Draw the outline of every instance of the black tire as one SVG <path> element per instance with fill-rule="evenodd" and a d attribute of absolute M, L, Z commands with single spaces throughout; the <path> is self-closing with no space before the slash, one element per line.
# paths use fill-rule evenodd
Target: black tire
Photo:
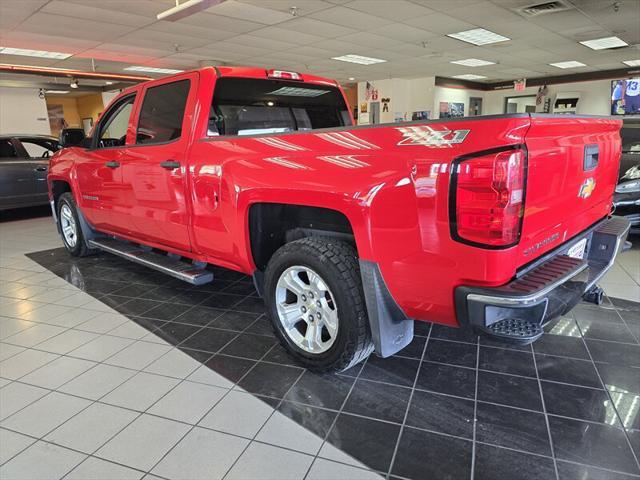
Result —
<path fill-rule="evenodd" d="M 270 259 L 265 274 L 265 303 L 276 335 L 287 351 L 305 367 L 315 372 L 338 372 L 346 370 L 364 360 L 371 354 L 374 348 L 371 338 L 358 261 L 355 249 L 346 243 L 325 238 L 306 238 L 283 245 Z M 276 303 L 276 288 L 278 280 L 285 270 L 294 265 L 308 267 L 319 274 L 332 292 L 339 314 L 338 330 L 335 341 L 327 351 L 316 354 L 310 353 L 302 349 L 291 340 L 279 320 Z"/>
<path fill-rule="evenodd" d="M 61 234 L 64 246 L 71 255 L 77 257 L 84 257 L 95 253 L 95 250 L 88 248 L 87 244 L 82 231 L 77 206 L 72 194 L 70 192 L 66 192 L 59 197 L 56 208 L 59 229 L 62 233 L 62 227 L 61 210 L 66 204 L 70 209 L 76 225 L 76 233 L 77 239 L 75 245 L 71 246 L 67 241 L 64 235 Z"/>

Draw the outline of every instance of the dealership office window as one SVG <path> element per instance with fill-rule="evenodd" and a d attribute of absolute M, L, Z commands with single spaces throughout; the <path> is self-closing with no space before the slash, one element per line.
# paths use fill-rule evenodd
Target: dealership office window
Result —
<path fill-rule="evenodd" d="M 136 144 L 162 143 L 178 139 L 181 135 L 182 126 L 185 108 L 190 86 L 190 80 L 183 80 L 149 88 L 147 91 L 142 105 L 136 138 Z"/>

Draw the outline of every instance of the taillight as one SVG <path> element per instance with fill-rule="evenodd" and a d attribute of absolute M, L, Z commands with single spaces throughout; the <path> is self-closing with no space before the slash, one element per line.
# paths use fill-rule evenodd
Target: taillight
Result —
<path fill-rule="evenodd" d="M 466 159 L 457 164 L 457 168 L 454 174 L 452 193 L 452 221 L 452 231 L 454 238 L 467 243 L 492 247 L 506 247 L 514 245 L 518 242 L 524 209 L 524 199 L 526 154 L 523 150 L 517 149 Z"/>

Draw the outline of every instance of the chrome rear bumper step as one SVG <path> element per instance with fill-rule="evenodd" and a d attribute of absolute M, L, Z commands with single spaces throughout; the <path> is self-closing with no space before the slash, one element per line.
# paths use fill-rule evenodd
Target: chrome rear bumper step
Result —
<path fill-rule="evenodd" d="M 213 280 L 213 273 L 195 265 L 171 257 L 166 254 L 156 253 L 143 246 L 111 238 L 96 238 L 88 241 L 90 247 L 102 250 L 120 257 L 156 270 L 194 285 L 200 285 L 208 283 Z"/>

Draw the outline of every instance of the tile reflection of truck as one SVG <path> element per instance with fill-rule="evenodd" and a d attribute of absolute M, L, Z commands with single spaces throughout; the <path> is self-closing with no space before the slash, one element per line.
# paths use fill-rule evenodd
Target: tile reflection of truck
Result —
<path fill-rule="evenodd" d="M 620 152 L 620 120 L 525 114 L 354 127 L 344 96 L 337 82 L 309 75 L 249 68 L 221 67 L 188 72 L 128 88 L 108 107 L 88 139 L 53 156 L 49 179 L 50 197 L 66 249 L 78 257 L 100 248 L 197 285 L 212 280 L 212 264 L 251 274 L 281 342 L 301 364 L 318 371 L 341 371 L 363 360 L 374 350 L 381 356 L 393 355 L 412 341 L 415 320 L 469 328 L 503 342 L 530 342 L 542 336 L 542 324 L 568 311 L 583 297 L 597 302 L 602 295 L 596 284 L 622 247 L 628 228 L 628 221 L 610 215 Z"/>

